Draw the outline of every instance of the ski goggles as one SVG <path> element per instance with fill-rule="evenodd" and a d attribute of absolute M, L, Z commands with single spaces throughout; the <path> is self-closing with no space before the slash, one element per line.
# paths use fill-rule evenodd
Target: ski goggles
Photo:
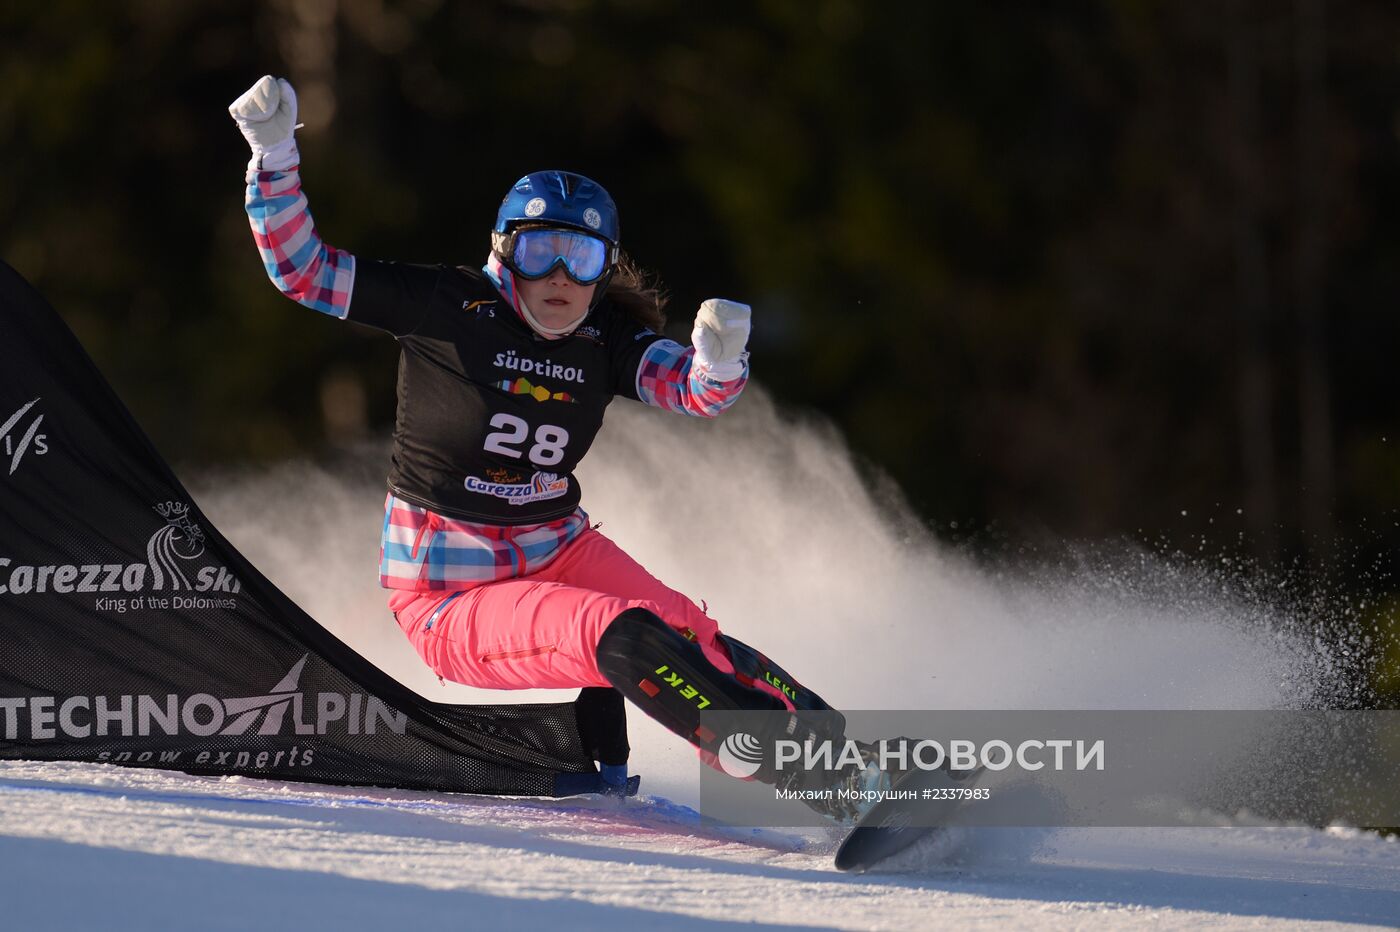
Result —
<path fill-rule="evenodd" d="M 528 280 L 544 278 L 557 267 L 562 267 L 569 278 L 582 286 L 598 282 L 610 269 L 613 263 L 615 249 L 599 238 L 582 232 L 553 228 L 526 228 L 503 234 L 495 233 L 497 251 L 517 275 Z"/>

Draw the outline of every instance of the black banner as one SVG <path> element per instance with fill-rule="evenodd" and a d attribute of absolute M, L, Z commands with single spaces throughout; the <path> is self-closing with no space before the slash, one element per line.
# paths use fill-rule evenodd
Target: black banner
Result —
<path fill-rule="evenodd" d="M 260 574 L 204 517 L 57 314 L 10 266 L 0 265 L 0 759 L 73 760 L 293 780 L 516 795 L 560 795 L 588 787 L 596 771 L 581 742 L 574 704 L 459 706 L 429 702 L 387 676 L 324 629 Z"/>

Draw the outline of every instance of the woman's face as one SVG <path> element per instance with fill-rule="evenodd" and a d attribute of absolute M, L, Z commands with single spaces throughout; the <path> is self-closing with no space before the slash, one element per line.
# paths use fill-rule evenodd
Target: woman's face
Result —
<path fill-rule="evenodd" d="M 572 281 L 561 268 L 555 268 L 547 277 L 534 280 L 517 279 L 516 288 L 521 298 L 534 316 L 541 324 L 552 329 L 564 328 L 577 323 L 586 315 L 591 304 L 597 284 L 580 285 Z"/>

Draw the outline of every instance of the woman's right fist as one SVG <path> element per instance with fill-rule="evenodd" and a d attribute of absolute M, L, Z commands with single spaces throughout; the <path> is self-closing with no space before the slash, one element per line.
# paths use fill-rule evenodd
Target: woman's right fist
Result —
<path fill-rule="evenodd" d="M 248 171 L 266 170 L 281 171 L 296 166 L 299 159 L 294 137 L 297 114 L 297 104 L 295 92 L 288 80 L 267 75 L 263 77 L 229 106 L 229 112 L 248 142 L 253 154 Z"/>

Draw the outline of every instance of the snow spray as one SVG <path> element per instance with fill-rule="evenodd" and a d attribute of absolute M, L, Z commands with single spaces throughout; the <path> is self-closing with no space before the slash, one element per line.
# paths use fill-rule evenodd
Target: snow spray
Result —
<path fill-rule="evenodd" d="M 1335 650 L 1229 580 L 1126 547 L 1084 558 L 1064 573 L 991 571 L 941 543 L 902 505 L 888 483 L 861 473 L 839 433 L 824 420 L 783 410 L 759 387 L 751 386 L 735 409 L 712 421 L 685 418 L 627 403 L 613 404 L 604 428 L 578 474 L 589 518 L 658 577 L 706 607 L 726 631 L 769 654 L 839 709 L 1262 709 L 1306 707 L 1339 688 Z M 499 702 L 501 695 L 440 682 L 417 658 L 392 618 L 376 575 L 388 450 L 375 445 L 328 467 L 291 462 L 253 473 L 204 477 L 192 484 L 201 506 L 243 553 L 315 618 L 385 670 L 430 699 L 451 702 Z M 693 801 L 698 767 L 688 747 L 632 710 L 633 769 L 645 777 L 644 790 Z M 573 694 L 534 691 L 510 695 L 511 701 L 553 701 Z"/>

